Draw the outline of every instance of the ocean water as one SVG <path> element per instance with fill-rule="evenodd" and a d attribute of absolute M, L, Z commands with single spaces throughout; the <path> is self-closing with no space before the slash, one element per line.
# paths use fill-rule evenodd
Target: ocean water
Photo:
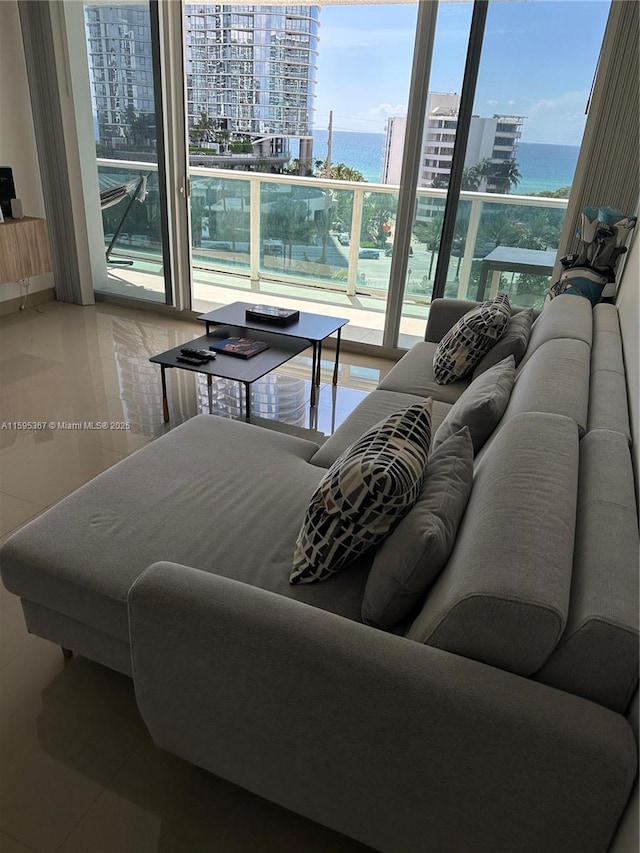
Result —
<path fill-rule="evenodd" d="M 580 146 L 533 143 L 521 143 L 518 148 L 516 158 L 522 178 L 512 192 L 520 194 L 529 194 L 556 189 L 572 184 Z M 378 133 L 359 133 L 340 131 L 334 131 L 332 145 L 332 163 L 341 162 L 361 172 L 368 182 L 380 182 L 385 135 Z M 326 159 L 328 131 L 324 130 L 314 130 L 314 160 Z"/>

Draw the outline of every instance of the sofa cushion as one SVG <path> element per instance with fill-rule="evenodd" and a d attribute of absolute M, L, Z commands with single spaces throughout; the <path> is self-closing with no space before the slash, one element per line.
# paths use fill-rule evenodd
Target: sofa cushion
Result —
<path fill-rule="evenodd" d="M 376 552 L 365 589 L 362 610 L 362 621 L 372 626 L 388 629 L 409 615 L 443 568 L 452 550 L 460 521 L 464 513 L 471 489 L 473 474 L 473 448 L 468 426 L 449 438 L 429 457 L 421 493 L 417 502 Z"/>
<path fill-rule="evenodd" d="M 510 355 L 514 357 L 516 368 L 524 356 L 530 336 L 533 319 L 533 308 L 525 311 L 520 311 L 512 315 L 506 333 L 489 351 L 481 360 L 473 372 L 471 380 L 474 380 L 481 374 Z"/>
<path fill-rule="evenodd" d="M 542 311 L 533 324 L 529 344 L 522 362 L 526 362 L 541 345 L 555 338 L 568 338 L 580 340 L 591 347 L 593 330 L 592 306 L 588 300 L 565 294 L 547 302 Z"/>
<path fill-rule="evenodd" d="M 375 390 L 367 395 L 336 430 L 320 447 L 310 461 L 314 464 L 328 469 L 347 448 L 355 442 L 367 431 L 390 415 L 405 407 L 421 402 L 424 398 L 418 395 L 381 390 Z M 434 429 L 434 419 L 432 410 L 432 434 Z"/>
<path fill-rule="evenodd" d="M 502 294 L 495 299 L 484 302 L 464 315 L 450 330 L 437 345 L 433 365 L 435 379 L 440 384 L 445 385 L 460 379 L 469 373 L 506 332 L 511 316 L 509 301 L 507 294 Z"/>
<path fill-rule="evenodd" d="M 383 539 L 397 522 L 409 511 L 419 496 L 431 438 L 431 400 L 427 399 L 394 413 L 368 431 L 339 457 L 325 475 L 312 496 L 296 543 L 290 580 L 292 584 L 304 584 L 324 580 L 340 570 L 346 563 L 363 553 Z"/>
<path fill-rule="evenodd" d="M 623 358 L 622 342 L 617 309 L 614 305 L 601 303 L 595 306 L 593 310 L 594 329 L 592 346 L 589 402 L 587 430 L 610 430 L 620 432 L 631 445 L 631 436 L 625 368 Z"/>
<path fill-rule="evenodd" d="M 539 347 L 529 359 L 518 368 L 512 393 L 505 414 L 505 420 L 525 411 L 538 411 L 560 414 L 571 418 L 577 423 L 581 437 L 586 429 L 589 400 L 589 376 L 590 348 L 583 341 L 572 339 L 553 339 Z"/>
<path fill-rule="evenodd" d="M 291 561 L 305 506 L 324 472 L 307 462 L 318 448 L 316 444 L 264 428 L 204 414 L 187 421 L 118 463 L 21 529 L 2 548 L 2 573 L 7 587 L 19 596 L 128 643 L 127 591 L 148 564 L 164 559 L 221 575 L 360 621 L 360 607 L 369 565 L 354 566 L 325 585 L 291 586 L 288 581 Z"/>
<path fill-rule="evenodd" d="M 575 521 L 578 465 L 578 433 L 573 420 L 553 414 L 527 413 L 514 417 L 499 429 L 476 468 L 471 496 L 450 559 L 427 596 L 423 608 L 407 632 L 407 637 L 526 676 L 536 673 L 556 646 L 566 623 L 569 602 Z"/>
<path fill-rule="evenodd" d="M 567 626 L 559 645 L 537 675 L 538 680 L 599 703 L 623 714 L 638 683 L 638 598 L 638 526 L 631 455 L 625 437 L 615 432 L 598 430 L 588 433 L 580 443 L 580 467 L 576 535 L 570 603 Z"/>
<path fill-rule="evenodd" d="M 424 397 L 431 397 L 436 400 L 448 403 L 454 403 L 470 383 L 471 379 L 470 375 L 448 385 L 441 385 L 436 382 L 433 365 L 437 344 L 432 342 L 417 342 L 394 366 L 377 387 L 382 390 L 415 394 Z"/>
<path fill-rule="evenodd" d="M 515 377 L 514 356 L 510 356 L 492 367 L 473 381 L 457 402 L 453 404 L 434 436 L 432 446 L 433 451 L 444 441 L 459 430 L 465 425 L 469 427 L 475 454 L 479 451 L 494 430 L 501 419 L 509 401 Z"/>

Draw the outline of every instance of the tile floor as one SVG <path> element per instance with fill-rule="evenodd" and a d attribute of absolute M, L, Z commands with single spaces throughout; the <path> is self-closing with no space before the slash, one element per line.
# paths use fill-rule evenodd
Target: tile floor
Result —
<path fill-rule="evenodd" d="M 366 848 L 273 805 L 155 748 L 138 714 L 130 679 L 79 657 L 65 663 L 57 646 L 26 633 L 18 599 L 0 587 L 0 853 L 152 853 L 321 852 L 354 853 Z M 89 307 L 52 303 L 0 318 L 0 539 L 106 468 L 209 405 L 205 383 L 184 371 L 170 371 L 168 386 L 171 422 L 163 424 L 159 369 L 148 362 L 149 356 L 202 334 L 201 325 L 106 304 Z M 328 434 L 390 367 L 389 362 L 343 353 L 340 384 L 335 395 L 329 382 L 331 354 L 325 366 L 319 406 L 310 416 L 308 404 L 310 358 L 304 353 L 254 392 L 254 411 L 265 421 L 283 417 L 287 429 L 313 428 Z M 215 388 L 213 408 L 238 417 L 239 398 L 233 388 Z M 62 429 L 57 425 L 104 421 L 130 424 L 129 430 Z"/>

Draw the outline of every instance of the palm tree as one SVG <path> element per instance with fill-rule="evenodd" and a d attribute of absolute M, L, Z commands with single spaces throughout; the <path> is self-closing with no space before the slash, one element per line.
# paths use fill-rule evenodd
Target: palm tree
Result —
<path fill-rule="evenodd" d="M 314 177 L 325 177 L 335 180 L 339 180 L 363 182 L 365 180 L 362 173 L 342 163 L 333 164 L 327 175 L 327 161 L 316 160 L 314 163 Z"/>
<path fill-rule="evenodd" d="M 385 232 L 385 226 L 396 213 L 397 205 L 397 196 L 386 193 L 367 193 L 364 200 L 362 224 L 362 232 L 369 232 L 370 236 L 381 246 L 385 245 L 387 236 Z"/>
<path fill-rule="evenodd" d="M 209 117 L 205 111 L 201 111 L 199 118 L 192 126 L 189 133 L 190 139 L 195 145 L 199 145 L 204 141 L 208 141 L 214 129 L 214 121 Z"/>
<path fill-rule="evenodd" d="M 425 222 L 414 225 L 413 233 L 420 242 L 425 244 L 426 249 L 431 252 L 431 256 L 428 277 L 430 280 L 432 275 L 435 253 L 439 249 L 443 220 L 443 215 L 439 213 L 433 216 Z"/>
<path fill-rule="evenodd" d="M 507 194 L 512 186 L 516 186 L 520 182 L 521 176 L 518 165 L 514 158 L 497 163 L 485 159 L 481 165 L 482 177 L 486 178 L 487 182 L 495 185 L 495 192 L 503 194 Z"/>

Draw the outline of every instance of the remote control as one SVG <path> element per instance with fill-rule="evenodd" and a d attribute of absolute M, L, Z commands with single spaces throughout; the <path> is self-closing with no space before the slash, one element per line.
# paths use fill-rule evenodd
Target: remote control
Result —
<path fill-rule="evenodd" d="M 183 347 L 180 351 L 182 355 L 192 357 L 199 358 L 205 360 L 209 360 L 215 357 L 215 353 L 213 353 L 209 350 L 199 350 L 189 347 Z"/>
<path fill-rule="evenodd" d="M 208 360 L 200 358 L 183 355 L 180 355 L 175 359 L 179 362 L 195 366 L 203 366 L 207 364 Z"/>

